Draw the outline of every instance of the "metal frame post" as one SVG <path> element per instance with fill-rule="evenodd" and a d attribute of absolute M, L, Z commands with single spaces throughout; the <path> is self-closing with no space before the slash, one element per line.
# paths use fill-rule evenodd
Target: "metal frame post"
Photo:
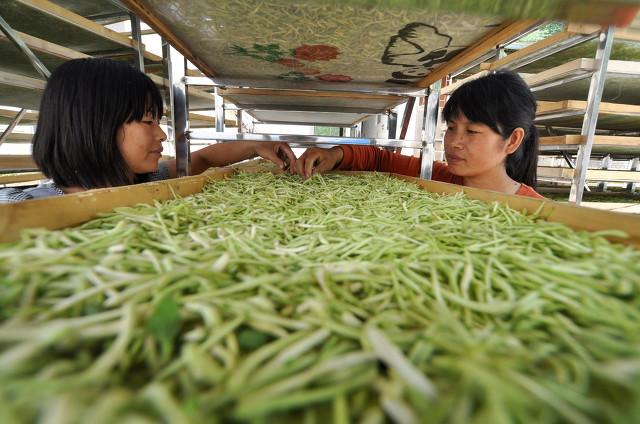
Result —
<path fill-rule="evenodd" d="M 175 146 L 174 142 L 175 138 L 173 129 L 174 127 L 173 121 L 173 117 L 171 112 L 172 108 L 171 101 L 171 84 L 169 83 L 163 87 L 165 99 L 169 98 L 169 104 L 165 106 L 169 108 L 169 112 L 166 117 L 167 123 L 167 132 L 168 140 L 173 151 L 166 153 L 170 155 L 175 156 Z M 170 62 L 169 45 L 165 39 L 161 39 L 162 48 L 163 64 L 163 69 L 167 76 L 169 75 L 171 66 Z"/>
<path fill-rule="evenodd" d="M 165 52 L 168 68 L 169 89 L 171 108 L 171 117 L 173 141 L 175 151 L 176 163 L 176 173 L 177 177 L 182 177 L 190 175 L 191 171 L 190 141 L 189 136 L 188 106 L 187 87 L 184 80 L 186 69 L 186 59 L 173 47 L 167 44 L 163 50 L 164 54 Z"/>
<path fill-rule="evenodd" d="M 640 171 L 640 158 L 636 157 L 637 158 L 633 158 L 631 165 L 631 170 Z M 638 182 L 629 182 L 627 185 L 627 190 L 632 193 L 635 191 L 638 186 Z"/>
<path fill-rule="evenodd" d="M 27 110 L 23 108 L 19 110 L 19 111 L 15 117 L 12 121 L 2 133 L 0 136 L 0 146 L 5 142 L 23 117 L 26 114 Z"/>
<path fill-rule="evenodd" d="M 607 154 L 602 160 L 601 165 L 601 169 L 608 170 L 613 164 L 613 160 L 610 154 Z M 600 191 L 605 192 L 608 190 L 608 183 L 609 182 L 603 181 L 599 183 L 599 187 Z"/>
<path fill-rule="evenodd" d="M 144 46 L 142 42 L 141 22 L 138 16 L 134 13 L 130 13 L 131 32 L 132 38 L 134 42 L 137 54 L 136 53 L 135 64 L 141 72 L 145 72 L 144 53 Z"/>
<path fill-rule="evenodd" d="M 47 68 L 6 21 L 0 15 L 0 29 L 16 46 L 26 57 L 39 74 L 46 80 L 48 80 L 51 74 Z M 0 146 L 5 142 L 26 113 L 28 109 L 22 108 L 0 136 Z"/>
<path fill-rule="evenodd" d="M 397 112 L 390 111 L 388 115 L 388 138 L 392 139 L 396 139 L 397 130 L 398 116 Z"/>
<path fill-rule="evenodd" d="M 364 138 L 380 138 L 389 137 L 388 128 L 388 116 L 385 114 L 376 114 L 370 116 L 366 119 L 362 121 L 362 131 L 361 136 Z"/>
<path fill-rule="evenodd" d="M 423 123 L 424 135 L 422 139 L 423 145 L 421 159 L 421 167 L 420 178 L 425 179 L 432 179 L 432 173 L 433 163 L 435 156 L 435 139 L 439 108 L 439 100 L 441 88 L 441 81 L 437 81 L 429 87 L 429 93 L 426 104 Z"/>
<path fill-rule="evenodd" d="M 589 165 L 598 117 L 600 104 L 605 83 L 609 60 L 613 43 L 615 27 L 611 26 L 600 34 L 598 48 L 595 59 L 598 67 L 591 77 L 591 82 L 588 96 L 587 107 L 583 123 L 581 134 L 586 137 L 585 143 L 579 146 L 575 169 L 570 192 L 569 201 L 578 205 L 581 203 L 586 184 L 586 176 Z"/>
<path fill-rule="evenodd" d="M 0 15 L 0 29 L 22 52 L 25 55 L 32 65 L 44 79 L 49 79 L 50 75 L 50 71 L 46 67 L 24 42 L 21 38 Z"/>
<path fill-rule="evenodd" d="M 215 116 L 216 120 L 215 124 L 217 132 L 224 132 L 225 124 L 225 118 L 224 101 L 223 97 L 219 95 L 219 88 L 215 86 L 214 93 L 214 100 Z"/>
<path fill-rule="evenodd" d="M 401 139 L 405 139 L 407 134 L 408 128 L 415 105 L 416 97 L 410 97 L 405 104 L 402 120 L 401 128 L 399 138 Z M 402 147 L 394 149 L 396 153 L 401 153 Z"/>
<path fill-rule="evenodd" d="M 239 109 L 239 110 L 236 111 L 237 121 L 238 129 L 238 133 L 242 133 L 244 132 L 243 127 L 243 111 Z"/>

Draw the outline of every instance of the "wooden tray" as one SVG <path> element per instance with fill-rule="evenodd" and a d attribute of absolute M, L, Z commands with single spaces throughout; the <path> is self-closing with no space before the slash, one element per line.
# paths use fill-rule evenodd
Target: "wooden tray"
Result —
<path fill-rule="evenodd" d="M 233 168 L 222 168 L 209 171 L 202 175 L 122 187 L 101 189 L 63 196 L 25 201 L 20 203 L 0 205 L 0 243 L 18 239 L 21 229 L 37 228 L 59 229 L 78 225 L 94 218 L 99 214 L 112 211 L 114 208 L 171 199 L 176 195 L 186 196 L 200 192 L 208 181 L 218 181 L 231 176 L 240 170 Z M 636 216 L 569 205 L 547 200 L 542 200 L 500 193 L 393 174 L 388 174 L 416 184 L 431 192 L 450 194 L 463 192 L 470 198 L 488 202 L 497 201 L 519 211 L 534 212 L 542 206 L 542 216 L 549 221 L 562 223 L 577 230 L 595 231 L 604 230 L 623 230 L 630 236 L 626 239 L 611 238 L 612 241 L 631 245 L 640 249 L 640 216 Z M 263 168 L 244 167 L 241 172 L 265 172 Z M 346 175 L 356 175 L 362 172 L 340 172 Z"/>

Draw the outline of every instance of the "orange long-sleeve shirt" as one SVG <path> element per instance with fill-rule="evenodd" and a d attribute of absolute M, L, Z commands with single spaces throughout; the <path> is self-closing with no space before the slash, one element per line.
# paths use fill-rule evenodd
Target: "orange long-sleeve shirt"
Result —
<path fill-rule="evenodd" d="M 388 172 L 415 177 L 419 177 L 421 161 L 420 158 L 412 157 L 394 153 L 371 146 L 362 146 L 340 145 L 343 152 L 343 159 L 337 169 L 343 170 Z M 434 162 L 432 176 L 432 180 L 450 183 L 454 184 L 463 185 L 463 178 L 453 174 L 448 170 L 448 164 L 441 162 Z M 522 183 L 521 186 L 515 194 L 535 198 L 544 198 L 532 188 Z"/>

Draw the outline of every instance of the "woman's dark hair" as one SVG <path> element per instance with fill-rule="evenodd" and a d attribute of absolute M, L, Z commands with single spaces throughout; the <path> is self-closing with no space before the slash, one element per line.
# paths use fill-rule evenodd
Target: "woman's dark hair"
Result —
<path fill-rule="evenodd" d="M 133 182 L 117 144 L 117 133 L 123 124 L 141 120 L 148 111 L 156 119 L 163 115 L 163 101 L 159 90 L 148 76 L 126 63 L 105 59 L 89 59 L 69 60 L 55 69 L 47 83 L 41 101 L 36 131 L 34 136 L 32 156 L 42 172 L 60 187 L 80 186 L 86 189 L 125 185 L 144 180 L 145 175 L 136 175 Z"/>
<path fill-rule="evenodd" d="M 461 113 L 471 122 L 483 123 L 505 139 L 509 138 L 516 128 L 522 128 L 525 133 L 523 141 L 517 150 L 506 158 L 506 172 L 514 180 L 536 188 L 537 175 L 538 143 L 538 133 L 534 123 L 536 111 L 536 99 L 522 78 L 514 72 L 506 71 L 497 71 L 464 84 L 454 91 L 444 108 L 443 113 L 445 120 L 449 121 Z"/>

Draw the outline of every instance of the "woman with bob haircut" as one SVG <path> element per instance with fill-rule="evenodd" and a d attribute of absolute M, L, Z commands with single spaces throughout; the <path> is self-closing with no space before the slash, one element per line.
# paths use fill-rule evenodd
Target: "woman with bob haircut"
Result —
<path fill-rule="evenodd" d="M 435 162 L 433 166 L 433 180 L 507 193 L 538 198 L 544 198 L 535 191 L 538 153 L 538 134 L 534 122 L 536 111 L 536 99 L 526 84 L 515 72 L 497 71 L 464 84 L 455 91 L 446 104 L 443 113 L 448 126 L 443 140 L 447 163 Z M 310 148 L 295 163 L 293 171 L 305 178 L 309 178 L 314 173 L 321 173 L 332 169 L 389 172 L 418 177 L 420 172 L 420 159 L 386 151 L 370 146 L 355 146 L 345 145 L 326 149 Z"/>
<path fill-rule="evenodd" d="M 30 189 L 0 189 L 0 202 L 14 202 L 99 188 L 121 186 L 176 177 L 176 161 L 170 160 L 161 162 L 162 144 L 166 137 L 159 124 L 163 111 L 163 101 L 159 90 L 148 76 L 124 62 L 92 58 L 69 60 L 54 70 L 44 90 L 33 145 L 32 155 L 38 167 L 51 181 Z M 272 161 L 283 168 L 287 159 L 291 165 L 297 160 L 286 143 L 237 142 L 213 145 L 191 153 L 191 173 L 198 174 L 211 167 L 223 166 L 258 156 Z"/>

